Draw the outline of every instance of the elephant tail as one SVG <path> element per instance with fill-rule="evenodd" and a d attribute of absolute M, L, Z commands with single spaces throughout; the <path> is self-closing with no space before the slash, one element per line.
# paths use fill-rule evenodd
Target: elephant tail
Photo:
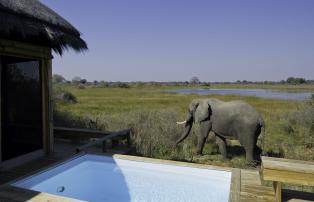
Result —
<path fill-rule="evenodd" d="M 259 124 L 261 128 L 261 134 L 262 132 L 261 137 L 261 143 L 262 151 L 261 155 L 264 156 L 268 155 L 267 154 L 267 152 L 265 150 L 265 137 L 266 135 L 265 130 L 266 128 L 265 123 L 262 117 L 259 119 Z"/>
<path fill-rule="evenodd" d="M 258 121 L 259 121 L 259 124 L 261 128 L 265 128 L 265 123 L 262 117 L 260 117 Z"/>

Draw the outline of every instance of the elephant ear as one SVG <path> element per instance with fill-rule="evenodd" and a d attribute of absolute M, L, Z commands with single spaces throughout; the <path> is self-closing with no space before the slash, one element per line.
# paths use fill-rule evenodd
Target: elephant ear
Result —
<path fill-rule="evenodd" d="M 202 121 L 210 119 L 211 113 L 211 109 L 210 105 L 206 102 L 201 102 L 196 109 L 194 114 L 195 120 L 195 122 L 199 122 L 198 123 Z"/>

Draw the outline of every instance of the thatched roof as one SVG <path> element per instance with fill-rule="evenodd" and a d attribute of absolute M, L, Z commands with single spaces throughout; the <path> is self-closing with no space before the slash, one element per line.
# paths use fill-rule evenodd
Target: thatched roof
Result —
<path fill-rule="evenodd" d="M 80 38 L 80 32 L 62 17 L 52 10 L 37 0 L 0 0 L 0 38 L 2 38 L 19 41 L 31 43 L 33 44 L 51 47 L 53 50 L 61 55 L 64 49 L 72 48 L 77 51 L 86 50 L 87 46 L 84 40 Z"/>

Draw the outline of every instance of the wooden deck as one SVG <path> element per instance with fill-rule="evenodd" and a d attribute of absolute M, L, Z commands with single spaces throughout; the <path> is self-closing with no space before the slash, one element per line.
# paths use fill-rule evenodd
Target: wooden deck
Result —
<path fill-rule="evenodd" d="M 259 173 L 257 170 L 233 169 L 237 174 L 232 177 L 234 181 L 233 186 L 231 190 L 233 197 L 232 201 L 251 202 L 268 202 L 275 201 L 275 196 L 272 187 L 269 187 L 262 185 Z M 61 142 L 57 141 L 55 145 L 55 152 L 51 156 L 45 157 L 8 171 L 0 171 L 0 184 L 4 184 L 27 175 L 30 175 L 68 158 L 74 155 L 77 144 L 66 142 Z M 35 201 L 78 201 L 62 197 L 57 197 L 53 195 L 31 191 L 27 191 L 5 185 L 1 185 L 0 188 L 0 202 Z M 283 201 L 295 202 L 293 201 L 314 201 L 314 194 L 290 191 L 283 191 Z M 150 161 L 150 159 L 146 158 L 127 156 L 122 156 L 122 158 L 145 160 Z M 94 153 L 101 151 L 101 147 L 97 148 L 90 148 L 90 152 Z M 167 161 L 154 159 L 152 161 L 167 163 Z M 189 163 L 178 162 L 175 164 L 181 165 L 186 164 L 190 166 Z M 120 152 L 118 151 L 110 151 L 113 153 Z M 229 168 L 221 168 L 223 169 L 232 170 Z M 202 168 L 205 165 L 201 165 Z"/>
<path fill-rule="evenodd" d="M 314 186 L 314 162 L 289 159 L 278 158 L 270 157 L 262 157 L 261 173 L 260 173 L 263 180 L 272 182 L 275 191 L 276 201 L 281 202 L 282 200 L 282 183 L 289 184 L 301 185 L 310 186 Z"/>

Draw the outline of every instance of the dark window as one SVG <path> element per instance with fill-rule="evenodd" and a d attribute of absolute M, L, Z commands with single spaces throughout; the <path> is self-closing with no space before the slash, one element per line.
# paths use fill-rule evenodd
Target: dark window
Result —
<path fill-rule="evenodd" d="M 22 58 L 10 57 L 1 57 L 2 64 L 1 73 L 1 90 L 2 94 L 1 99 L 2 109 L 1 118 L 2 140 L 2 160 L 6 160 L 25 154 L 38 150 L 43 148 L 42 112 L 42 99 L 41 84 L 40 61 Z"/>

